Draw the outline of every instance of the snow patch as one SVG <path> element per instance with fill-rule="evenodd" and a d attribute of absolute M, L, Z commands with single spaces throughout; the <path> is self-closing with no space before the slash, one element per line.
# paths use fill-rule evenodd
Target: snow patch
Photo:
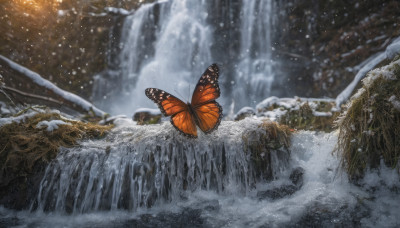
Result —
<path fill-rule="evenodd" d="M 36 126 L 36 128 L 41 128 L 46 127 L 46 130 L 50 132 L 52 132 L 54 130 L 58 129 L 59 125 L 71 125 L 71 123 L 65 122 L 61 120 L 57 120 L 45 121 L 47 120 L 39 122 Z"/>
<path fill-rule="evenodd" d="M 393 59 L 395 57 L 399 54 L 400 54 L 400 37 L 396 39 L 387 47 L 385 54 L 386 52 L 386 57 L 389 59 Z"/>
<path fill-rule="evenodd" d="M 0 118 L 0 127 L 5 125 L 13 123 L 13 122 L 18 123 L 24 122 L 25 120 L 34 116 L 39 113 L 37 112 L 30 112 L 16 117 Z M 38 112 L 41 113 L 41 112 L 42 111 Z"/>
<path fill-rule="evenodd" d="M 393 95 L 388 99 L 394 107 L 396 109 L 399 111 L 400 111 L 400 101 L 395 97 L 397 96 Z"/>
<path fill-rule="evenodd" d="M 133 113 L 137 114 L 135 113 L 148 113 L 152 115 L 161 115 L 161 111 L 159 109 L 143 108 L 139 108 Z"/>

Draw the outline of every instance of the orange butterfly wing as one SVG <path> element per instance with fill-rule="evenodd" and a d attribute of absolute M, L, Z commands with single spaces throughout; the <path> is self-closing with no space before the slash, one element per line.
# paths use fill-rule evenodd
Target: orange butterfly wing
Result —
<path fill-rule="evenodd" d="M 165 91 L 159 89 L 153 88 L 147 88 L 145 91 L 146 96 L 150 99 L 157 104 L 162 113 L 166 116 L 171 116 L 171 124 L 179 131 L 180 131 L 189 137 L 197 137 L 197 131 L 194 119 L 190 113 L 188 105 L 183 102 L 179 99 Z"/>
<path fill-rule="evenodd" d="M 192 105 L 196 120 L 195 120 L 197 124 L 204 133 L 209 133 L 216 129 L 219 125 L 221 121 L 222 117 L 222 107 L 215 101 L 220 95 L 220 89 L 218 84 L 219 70 L 218 66 L 215 64 L 210 65 L 200 78 L 197 84 L 193 93 L 191 105 Z"/>
<path fill-rule="evenodd" d="M 215 101 L 220 95 L 220 91 L 218 83 L 219 70 L 217 65 L 215 64 L 209 66 L 200 78 L 193 93 L 192 99 L 192 103 L 190 107 L 179 99 L 164 91 L 154 88 L 149 88 L 145 90 L 146 96 L 155 102 L 165 116 L 171 116 L 171 124 L 179 131 L 189 137 L 197 137 L 196 123 L 204 133 L 210 133 L 218 127 L 222 118 L 222 107 Z"/>
<path fill-rule="evenodd" d="M 195 107 L 204 103 L 215 100 L 216 99 L 220 96 L 220 91 L 218 83 L 219 71 L 219 67 L 215 64 L 211 64 L 213 65 L 209 66 L 200 78 L 196 86 L 192 96 L 191 104 Z"/>
<path fill-rule="evenodd" d="M 197 118 L 197 123 L 200 128 L 203 132 L 207 134 L 210 133 L 218 127 L 221 121 L 223 115 L 222 114 L 222 108 L 216 101 L 212 101 L 199 106 L 198 106 L 194 108 L 194 111 Z"/>

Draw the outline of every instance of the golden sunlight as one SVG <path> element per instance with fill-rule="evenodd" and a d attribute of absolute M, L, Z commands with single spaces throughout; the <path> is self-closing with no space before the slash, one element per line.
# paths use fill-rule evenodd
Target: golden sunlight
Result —
<path fill-rule="evenodd" d="M 52 0 L 48 1 L 44 0 L 13 0 L 13 3 L 26 10 L 34 10 L 36 11 L 41 10 L 50 6 L 53 10 L 57 8 L 63 1 L 64 0 Z"/>

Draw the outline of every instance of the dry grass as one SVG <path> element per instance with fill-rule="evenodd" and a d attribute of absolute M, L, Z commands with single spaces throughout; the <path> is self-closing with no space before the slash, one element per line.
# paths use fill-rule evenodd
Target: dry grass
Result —
<path fill-rule="evenodd" d="M 6 186 L 12 180 L 19 177 L 27 176 L 32 170 L 35 164 L 42 162 L 46 163 L 55 158 L 60 147 L 70 147 L 76 145 L 78 140 L 85 139 L 93 139 L 103 137 L 107 131 L 113 126 L 102 126 L 95 124 L 76 121 L 66 119 L 56 113 L 39 113 L 27 119 L 23 122 L 19 123 L 14 122 L 0 127 L 0 162 L 1 166 L 0 175 L 1 179 L 0 186 Z M 44 120 L 62 120 L 72 125 L 59 125 L 59 128 L 49 133 L 46 129 L 38 129 L 35 125 Z"/>
<path fill-rule="evenodd" d="M 394 168 L 399 167 L 400 149 L 400 110 L 396 109 L 389 99 L 393 95 L 400 100 L 400 66 L 395 64 L 391 69 L 395 76 L 395 80 L 389 80 L 380 75 L 370 86 L 363 86 L 364 92 L 359 96 L 351 101 L 347 111 L 339 118 L 338 124 L 339 128 L 338 151 L 341 158 L 342 167 L 346 170 L 351 179 L 357 179 L 363 176 L 366 169 L 370 169 L 377 168 L 382 159 L 388 167 Z"/>

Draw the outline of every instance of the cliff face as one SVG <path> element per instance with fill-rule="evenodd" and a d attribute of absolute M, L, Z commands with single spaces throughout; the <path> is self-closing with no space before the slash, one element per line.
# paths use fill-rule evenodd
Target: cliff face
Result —
<path fill-rule="evenodd" d="M 346 87 L 360 68 L 361 63 L 376 53 L 385 49 L 392 39 L 400 36 L 400 13 L 400 3 L 396 1 L 330 1 L 326 0 L 320 1 L 305 1 L 282 0 L 276 1 L 278 12 L 274 29 L 274 40 L 273 44 L 275 49 L 274 56 L 281 64 L 277 70 L 282 74 L 282 80 L 276 83 L 285 83 L 285 90 L 279 92 L 287 96 L 296 95 L 312 97 L 328 96 L 333 98 Z"/>

